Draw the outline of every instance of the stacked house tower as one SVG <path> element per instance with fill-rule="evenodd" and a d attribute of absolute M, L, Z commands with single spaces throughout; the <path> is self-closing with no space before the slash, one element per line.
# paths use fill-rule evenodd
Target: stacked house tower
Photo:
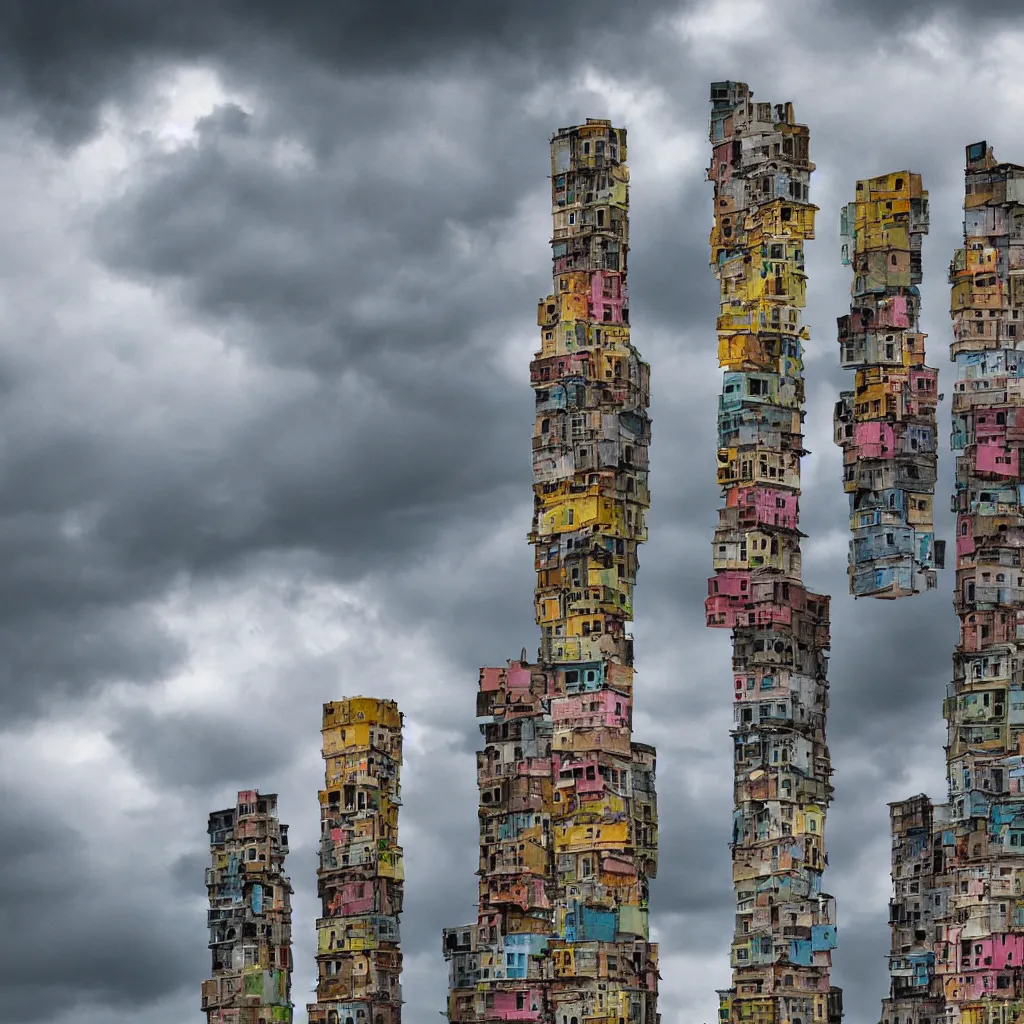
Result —
<path fill-rule="evenodd" d="M 944 553 L 942 543 L 934 540 L 933 504 L 937 462 L 936 404 L 938 371 L 925 365 L 925 335 L 919 331 L 922 238 L 928 229 L 928 193 L 922 187 L 921 176 L 906 170 L 856 182 L 856 199 L 842 210 L 843 263 L 853 266 L 851 313 L 838 319 L 841 365 L 856 370 L 855 390 L 841 392 L 835 411 L 835 439 L 844 451 L 844 488 L 849 495 L 851 540 L 848 570 L 852 595 L 895 599 L 935 588 Z"/>
<path fill-rule="evenodd" d="M 937 457 L 935 411 L 938 398 L 938 371 L 925 366 L 925 336 L 919 329 L 922 272 L 921 245 L 928 228 L 928 196 L 918 173 L 896 171 L 857 182 L 857 199 L 842 209 L 843 262 L 853 267 L 850 313 L 839 318 L 840 359 L 845 370 L 856 369 L 855 391 L 843 391 L 836 407 L 836 441 L 843 449 L 844 488 L 850 497 L 850 593 L 857 597 L 899 598 L 937 587 L 936 567 L 942 568 L 943 545 L 935 542 L 933 514 Z"/>
<path fill-rule="evenodd" d="M 320 793 L 321 831 L 318 894 L 323 906 L 317 924 L 317 1001 L 307 1006 L 309 1024 L 401 1024 L 402 1009 L 399 925 L 403 894 L 403 855 L 398 843 L 403 717 L 394 701 L 355 696 L 323 705 L 322 754 L 325 761 L 325 785 Z"/>
<path fill-rule="evenodd" d="M 966 147 L 964 246 L 956 251 L 950 268 L 952 333 L 951 356 L 958 369 L 952 404 L 952 447 L 957 456 L 953 509 L 956 515 L 956 584 L 953 603 L 960 621 L 960 639 L 953 658 L 953 675 L 945 702 L 948 803 L 934 806 L 924 795 L 893 805 L 893 873 L 891 995 L 883 1004 L 884 1024 L 934 1024 L 941 1013 L 943 1024 L 1016 1024 L 1024 1015 L 1024 569 L 1020 563 L 1024 540 L 1021 463 L 1024 428 L 1024 166 L 997 162 L 984 141 Z"/>
<path fill-rule="evenodd" d="M 948 807 L 933 805 L 927 796 L 920 795 L 890 805 L 893 895 L 890 904 L 891 951 L 889 957 L 890 991 L 882 1006 L 882 1021 L 886 1024 L 947 1024 L 943 979 L 936 972 L 936 949 L 946 950 L 946 928 L 949 922 L 949 887 L 945 872 L 945 857 L 949 851 L 945 840 L 954 838 L 945 829 Z M 969 1015 L 965 1019 L 975 1024 L 989 1024 L 987 1017 Z M 962 1018 L 954 1016 L 950 1024 Z M 1012 1024 L 1013 1018 L 1001 1023 Z"/>
<path fill-rule="evenodd" d="M 829 970 L 836 937 L 834 900 L 822 891 L 826 811 L 832 796 L 830 760 L 825 736 L 829 597 L 810 593 L 802 583 L 798 512 L 804 392 L 801 351 L 810 334 L 800 321 L 805 300 L 804 245 L 813 236 L 815 207 L 809 203 L 809 131 L 794 121 L 792 104 L 755 103 L 745 83 L 719 82 L 712 85 L 710 180 L 715 184 L 711 264 L 720 286 L 720 312 L 717 325 L 719 361 L 725 372 L 718 414 L 718 480 L 725 498 L 714 540 L 714 570 L 706 606 L 707 626 L 733 630 L 734 776 L 732 860 L 736 905 L 732 987 L 719 993 L 721 1024 L 809 1024 L 841 1018 L 841 991 L 830 987 Z"/>
<path fill-rule="evenodd" d="M 211 866 L 207 869 L 209 944 L 212 954 L 212 978 L 202 984 L 202 1006 L 209 1024 L 267 1024 L 292 1021 L 291 984 L 291 885 L 283 870 L 288 847 L 288 826 L 279 823 L 276 795 L 241 790 L 235 806 L 209 815 Z"/>
<path fill-rule="evenodd" d="M 530 367 L 537 408 L 534 435 L 534 525 L 530 534 L 537 572 L 536 613 L 541 635 L 538 663 L 528 664 L 526 654 L 503 667 L 481 669 L 477 709 L 485 746 L 478 754 L 480 842 L 478 919 L 471 925 L 444 930 L 444 953 L 450 964 L 449 1020 L 461 1022 L 533 1021 L 555 1024 L 657 1024 L 657 951 L 648 934 L 648 881 L 656 870 L 657 830 L 654 748 L 631 742 L 633 695 L 632 609 L 638 545 L 646 536 L 649 369 L 631 344 L 626 276 L 628 247 L 626 133 L 603 119 L 561 130 L 551 139 L 554 292 L 539 305 L 541 347 Z"/>

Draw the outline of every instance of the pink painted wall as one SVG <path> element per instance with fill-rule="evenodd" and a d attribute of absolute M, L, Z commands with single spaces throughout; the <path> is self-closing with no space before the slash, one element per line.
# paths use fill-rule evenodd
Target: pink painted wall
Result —
<path fill-rule="evenodd" d="M 553 721 L 557 722 L 566 720 L 566 719 L 579 717 L 582 712 L 582 703 L 579 697 L 561 697 L 552 701 L 551 709 Z"/>
<path fill-rule="evenodd" d="M 909 375 L 911 396 L 916 396 L 922 394 L 935 394 L 937 391 L 937 371 L 924 369 L 911 369 Z M 924 385 L 918 385 L 923 379 Z"/>
<path fill-rule="evenodd" d="M 978 444 L 976 451 L 976 466 L 979 471 L 991 473 L 1002 476 L 1017 478 L 1019 473 L 1019 448 L 1007 448 L 1002 444 L 998 443 Z"/>
<path fill-rule="evenodd" d="M 372 896 L 359 899 L 342 902 L 338 905 L 340 912 L 340 916 L 346 916 L 369 913 L 373 910 L 374 902 Z"/>
<path fill-rule="evenodd" d="M 882 422 L 855 423 L 854 432 L 854 445 L 860 448 L 861 456 L 867 458 L 893 458 L 895 454 L 895 432 L 893 426 Z"/>
<path fill-rule="evenodd" d="M 1004 969 L 1010 966 L 1019 965 L 1024 957 L 1024 936 L 1007 933 L 971 940 L 971 953 L 967 956 L 963 956 L 959 953 L 960 947 L 958 943 L 955 949 L 957 957 L 956 970 L 961 971 L 979 971 L 985 974 Z M 975 952 L 980 945 L 981 952 Z M 988 959 L 992 961 L 988 964 L 984 963 Z M 990 982 L 993 992 L 995 986 Z"/>
<path fill-rule="evenodd" d="M 574 761 L 570 763 L 574 770 L 580 769 L 583 773 L 575 779 L 575 788 L 580 792 L 601 792 L 605 787 L 605 783 L 599 774 L 598 763 L 594 758 L 583 761 Z M 593 768 L 595 779 L 586 779 L 586 772 L 588 767 Z M 558 765 L 558 772 L 562 771 L 562 766 Z M 559 779 L 559 774 L 556 773 L 555 778 Z"/>
<path fill-rule="evenodd" d="M 508 685 L 510 689 L 529 689 L 531 678 L 531 674 L 529 669 L 519 666 L 511 666 L 508 670 Z"/>
<path fill-rule="evenodd" d="M 608 873 L 617 875 L 621 878 L 638 876 L 635 863 L 617 858 L 614 854 L 606 855 L 602 860 L 601 865 L 602 871 Z"/>
<path fill-rule="evenodd" d="M 343 915 L 359 914 L 363 913 L 372 912 L 374 905 L 374 900 L 372 886 L 368 886 L 369 890 L 368 895 L 362 896 L 357 896 L 351 892 L 347 897 L 342 895 L 340 900 L 335 902 L 332 906 L 340 906 Z"/>
<path fill-rule="evenodd" d="M 773 602 L 754 605 L 747 601 L 742 602 L 726 597 L 719 596 L 706 599 L 705 612 L 709 625 L 716 625 L 731 628 L 741 625 L 752 625 L 767 626 L 776 623 L 789 624 L 792 619 L 792 607 Z"/>
<path fill-rule="evenodd" d="M 975 418 L 976 435 L 978 439 L 996 437 L 1005 438 L 1007 434 L 1007 423 L 996 423 L 996 414 L 1002 411 L 1005 415 L 1006 410 L 1000 409 L 987 409 L 979 411 Z"/>
<path fill-rule="evenodd" d="M 906 297 L 902 296 L 894 296 L 887 301 L 880 302 L 877 317 L 875 323 L 879 327 L 909 328 Z"/>
<path fill-rule="evenodd" d="M 750 670 L 752 671 L 734 674 L 734 693 L 736 701 L 746 701 L 755 702 L 766 699 L 773 699 L 781 693 L 789 694 L 789 686 L 780 679 L 779 671 L 759 669 Z M 761 684 L 765 676 L 771 676 L 775 685 L 770 689 L 762 689 Z M 752 690 L 747 689 L 747 677 L 754 679 L 754 686 Z"/>
<path fill-rule="evenodd" d="M 341 899 L 346 900 L 355 900 L 361 898 L 359 894 L 364 887 L 369 890 L 371 902 L 372 901 L 373 883 L 368 881 L 368 882 L 351 883 L 341 886 L 338 892 Z"/>
<path fill-rule="evenodd" d="M 780 512 L 784 512 L 788 515 L 797 516 L 799 501 L 797 495 L 791 492 L 767 487 L 757 487 L 755 491 L 757 506 L 766 510 L 773 510 L 777 508 L 779 499 L 783 502 Z"/>
<path fill-rule="evenodd" d="M 1019 966 L 1024 959 L 1024 936 L 1016 934 L 1010 934 L 1004 933 L 993 936 L 992 947 L 993 967 L 997 969 L 1007 967 L 1013 964 Z"/>
<path fill-rule="evenodd" d="M 525 993 L 527 1007 L 534 1006 L 539 1008 L 516 1010 L 517 993 L 513 991 L 494 991 L 494 1014 L 499 1020 L 536 1021 L 540 1019 L 540 1007 L 543 1003 L 539 990 L 527 989 Z"/>
<path fill-rule="evenodd" d="M 758 521 L 770 525 L 777 525 L 796 528 L 798 513 L 798 497 L 790 492 L 767 487 L 744 488 L 738 495 L 738 502 L 741 507 L 754 506 Z M 778 508 L 778 500 L 784 504 Z"/>
<path fill-rule="evenodd" d="M 630 702 L 628 698 L 609 690 L 603 690 L 579 696 L 563 697 L 553 699 L 551 707 L 553 721 L 557 723 L 565 720 L 594 715 L 594 711 L 584 711 L 583 704 L 599 704 L 601 709 L 597 712 L 605 726 L 617 727 L 629 725 Z"/>
<path fill-rule="evenodd" d="M 722 597 L 706 598 L 705 611 L 707 625 L 728 628 L 735 626 L 736 622 L 736 615 L 728 598 Z"/>
<path fill-rule="evenodd" d="M 990 968 L 971 969 L 971 974 L 960 974 L 948 980 L 953 984 L 946 986 L 947 996 L 952 995 L 954 999 L 960 1000 L 977 999 L 987 995 L 996 995 L 1006 990 L 997 990 L 996 969 Z"/>
<path fill-rule="evenodd" d="M 480 692 L 492 692 L 500 689 L 501 679 L 504 670 L 500 668 L 484 668 L 480 669 L 479 686 Z"/>
<path fill-rule="evenodd" d="M 736 570 L 722 572 L 709 579 L 709 597 L 746 597 L 750 595 L 751 579 L 751 572 Z"/>
<path fill-rule="evenodd" d="M 731 139 L 714 147 L 713 152 L 713 163 L 716 173 L 723 164 L 725 165 L 725 170 L 719 174 L 717 180 L 722 183 L 729 181 L 732 177 L 733 166 L 732 163 L 732 141 Z"/>
<path fill-rule="evenodd" d="M 975 545 L 973 535 L 973 517 L 969 515 L 963 515 L 958 517 L 956 541 L 956 552 L 958 560 L 963 556 L 975 552 Z M 966 535 L 961 532 L 965 523 L 967 526 L 967 531 Z"/>
<path fill-rule="evenodd" d="M 614 322 L 621 322 L 621 308 L 628 298 L 628 290 L 623 276 L 619 273 L 598 271 L 592 274 L 590 300 L 597 319 L 601 319 L 600 312 L 603 304 L 611 305 L 618 312 L 612 315 Z"/>

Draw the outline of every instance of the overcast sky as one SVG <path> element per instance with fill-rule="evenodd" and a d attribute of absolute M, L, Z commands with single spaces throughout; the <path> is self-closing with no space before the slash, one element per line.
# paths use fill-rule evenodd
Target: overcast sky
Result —
<path fill-rule="evenodd" d="M 1023 16 L 1020 3 L 598 0 L 367 0 L 6 0 L 0 4 L 0 641 L 3 995 L 0 1024 L 186 1024 L 200 1021 L 200 985 L 209 967 L 205 926 L 206 815 L 246 787 L 276 790 L 293 838 L 295 1003 L 302 1008 L 312 991 L 321 702 L 359 693 L 398 699 L 407 725 L 401 836 L 408 860 L 403 935 L 407 1024 L 436 1022 L 447 992 L 439 929 L 474 918 L 476 893 L 476 668 L 535 651 L 529 521 L 535 300 L 550 290 L 548 137 L 556 128 L 603 116 L 630 130 L 632 339 L 652 365 L 652 504 L 636 599 L 637 740 L 657 744 L 662 868 L 652 889 L 653 927 L 661 946 L 663 1024 L 710 1024 L 729 976 L 731 768 L 730 637 L 702 626 L 718 496 L 715 484 L 716 284 L 707 266 L 712 187 L 705 181 L 709 81 L 739 77 L 765 102 L 791 101 L 810 130 L 819 239 L 809 245 L 808 441 L 802 517 L 807 585 L 834 595 L 829 740 L 836 770 L 826 886 L 839 900 L 834 982 L 845 987 L 848 1024 L 874 1023 L 886 988 L 889 801 L 922 791 L 944 795 L 941 704 L 956 633 L 948 568 L 937 592 L 892 604 L 846 596 L 847 513 L 830 407 L 849 377 L 838 369 L 834 319 L 848 308 L 849 271 L 839 264 L 838 213 L 858 178 L 904 168 L 921 172 L 932 199 L 932 233 L 925 241 L 923 323 L 942 392 L 952 394 L 945 270 L 960 232 L 964 145 L 986 137 L 1000 159 L 1024 162 Z M 937 501 L 939 535 L 949 537 L 951 460 L 943 449 Z"/>

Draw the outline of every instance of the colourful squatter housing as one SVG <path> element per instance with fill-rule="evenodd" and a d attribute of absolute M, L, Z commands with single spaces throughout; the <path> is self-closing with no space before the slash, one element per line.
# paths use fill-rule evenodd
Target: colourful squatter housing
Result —
<path fill-rule="evenodd" d="M 526 654 L 503 667 L 481 669 L 477 710 L 485 747 L 478 755 L 480 845 L 478 918 L 473 924 L 443 930 L 443 949 L 450 966 L 449 1020 L 459 1022 L 529 1021 L 556 1024 L 657 1024 L 658 953 L 648 934 L 648 881 L 656 870 L 655 749 L 631 741 L 633 679 L 632 610 L 638 544 L 645 539 L 644 512 L 648 506 L 649 368 L 630 343 L 626 263 L 628 250 L 626 132 L 601 119 L 561 130 L 552 139 L 554 294 L 540 302 L 541 349 L 530 366 L 537 410 L 533 441 L 535 512 L 531 535 L 537 576 L 536 617 L 542 632 L 538 664 L 527 664 Z"/>
<path fill-rule="evenodd" d="M 1021 566 L 1024 531 L 1020 463 L 1024 427 L 1024 166 L 997 163 L 985 141 L 966 147 L 964 246 L 955 252 L 950 271 L 953 340 L 950 354 L 958 369 L 952 404 L 952 448 L 957 454 L 953 509 L 957 516 L 955 609 L 960 619 L 960 637 L 943 711 L 947 724 L 948 803 L 935 805 L 923 794 L 891 805 L 893 898 L 891 904 L 890 997 L 883 1002 L 882 1024 L 1016 1024 L 1024 1018 L 1024 571 Z"/>
<path fill-rule="evenodd" d="M 937 587 L 936 567 L 944 566 L 944 542 L 934 540 L 933 504 L 937 462 L 936 414 L 938 370 L 925 366 L 925 335 L 919 332 L 922 239 L 928 228 L 928 196 L 917 173 L 900 171 L 856 182 L 857 199 L 843 208 L 841 220 L 842 262 L 853 267 L 851 313 L 838 319 L 841 366 L 856 369 L 855 391 L 843 391 L 835 409 L 835 440 L 844 450 L 844 489 L 849 495 L 851 533 L 849 562 L 850 594 L 894 599 Z"/>
<path fill-rule="evenodd" d="M 309 1024 L 400 1024 L 402 1008 L 399 921 L 403 897 L 403 853 L 397 843 L 403 717 L 394 701 L 355 697 L 323 705 L 322 754 L 325 761 L 325 788 L 320 792 L 321 832 L 318 895 L 322 902 L 322 916 L 317 922 L 317 1002 L 307 1006 Z"/>
<path fill-rule="evenodd" d="M 715 187 L 711 264 L 720 285 L 721 306 L 717 325 L 719 361 L 725 372 L 718 416 L 718 480 L 725 498 L 714 540 L 714 570 L 706 606 L 707 626 L 732 629 L 735 769 L 732 857 L 736 905 L 732 987 L 720 993 L 720 1024 L 830 1024 L 842 1018 L 841 990 L 830 987 L 829 972 L 836 936 L 834 899 L 821 891 L 826 860 L 824 826 L 832 791 L 825 733 L 830 598 L 808 592 L 802 582 L 798 511 L 803 410 L 802 343 L 810 337 L 799 312 L 805 304 L 804 243 L 813 236 L 815 207 L 809 203 L 809 132 L 794 122 L 792 104 L 755 103 L 744 83 L 720 82 L 712 84 L 710 179 Z"/>
<path fill-rule="evenodd" d="M 202 984 L 202 1006 L 209 1024 L 267 1024 L 293 1021 L 293 1008 L 290 999 L 291 975 L 291 884 L 283 872 L 288 846 L 288 827 L 277 820 L 277 795 L 241 790 L 235 806 L 209 815 L 211 866 L 206 873 L 209 902 L 208 920 L 212 958 L 212 978 Z"/>

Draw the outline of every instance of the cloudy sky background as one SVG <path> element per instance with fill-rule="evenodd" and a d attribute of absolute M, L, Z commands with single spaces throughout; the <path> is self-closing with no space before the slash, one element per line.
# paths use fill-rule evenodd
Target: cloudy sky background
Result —
<path fill-rule="evenodd" d="M 730 973 L 731 683 L 729 634 L 702 628 L 715 510 L 716 287 L 706 265 L 712 189 L 704 180 L 709 81 L 744 78 L 761 101 L 792 101 L 810 128 L 819 239 L 809 246 L 808 448 L 803 507 L 806 582 L 833 595 L 830 739 L 838 790 L 829 821 L 829 888 L 840 900 L 834 980 L 845 988 L 849 1024 L 872 1024 L 886 987 L 889 800 L 943 789 L 941 702 L 956 633 L 949 568 L 937 592 L 892 606 L 846 596 L 846 505 L 830 410 L 846 375 L 836 367 L 835 319 L 848 305 L 849 272 L 838 263 L 838 213 L 858 178 L 906 167 L 923 173 L 932 201 L 932 232 L 925 245 L 924 327 L 949 396 L 946 266 L 960 231 L 964 145 L 986 137 L 1001 159 L 1024 161 L 1024 89 L 1015 71 L 1024 37 L 1020 4 L 780 2 L 391 2 L 14 0 L 0 5 L 0 645 L 0 807 L 7 825 L 0 863 L 5 975 L 1 1024 L 179 1024 L 201 1020 L 199 986 L 208 969 L 204 915 L 205 817 L 247 786 L 278 791 L 294 842 L 295 1003 L 303 1007 L 312 989 L 320 703 L 356 692 L 398 698 L 408 726 L 401 832 L 408 862 L 404 936 L 406 1024 L 436 1022 L 447 991 L 438 930 L 474 917 L 476 849 L 474 697 L 477 667 L 536 650 L 529 529 L 534 302 L 549 290 L 548 135 L 592 115 L 628 126 L 632 189 L 631 307 L 635 342 L 653 366 L 652 507 L 636 605 L 637 739 L 657 744 L 662 846 L 651 919 L 662 949 L 664 1024 L 710 1023 Z M 948 456 L 938 486 L 939 534 L 950 537 Z"/>

